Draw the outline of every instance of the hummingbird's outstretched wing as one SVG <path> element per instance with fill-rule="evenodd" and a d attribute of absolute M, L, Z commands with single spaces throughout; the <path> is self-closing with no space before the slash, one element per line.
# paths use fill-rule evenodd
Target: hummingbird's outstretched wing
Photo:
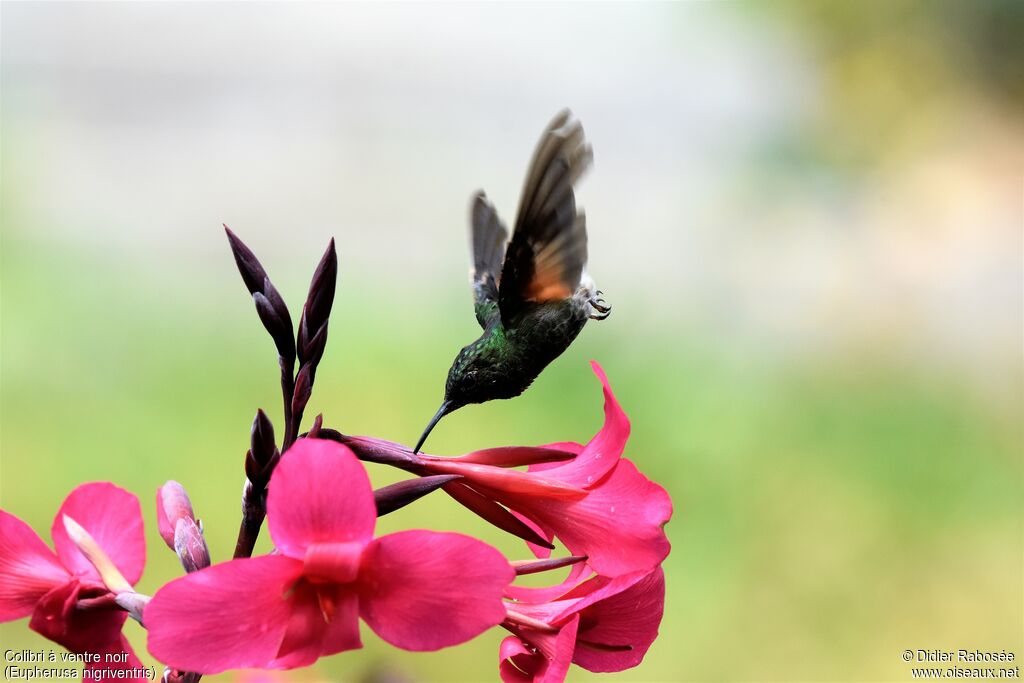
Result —
<path fill-rule="evenodd" d="M 585 215 L 577 210 L 573 186 L 592 161 L 592 149 L 585 140 L 581 123 L 572 119 L 569 110 L 563 110 L 553 119 L 544 132 L 535 150 L 525 181 L 514 231 L 507 249 L 500 279 L 498 301 L 503 322 L 508 324 L 526 302 L 541 302 L 567 298 L 573 295 L 578 287 L 587 257 L 587 240 Z"/>
<path fill-rule="evenodd" d="M 498 280 L 508 234 L 507 230 L 501 222 L 494 207 L 489 201 L 483 191 L 478 191 L 473 198 L 471 209 L 471 236 L 473 263 L 472 282 L 476 317 L 481 327 L 486 329 L 488 322 L 498 310 Z"/>

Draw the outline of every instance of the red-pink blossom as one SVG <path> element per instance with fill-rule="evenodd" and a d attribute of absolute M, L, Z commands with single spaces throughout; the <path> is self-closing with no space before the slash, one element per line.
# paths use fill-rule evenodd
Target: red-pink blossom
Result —
<path fill-rule="evenodd" d="M 128 582 L 134 584 L 140 578 L 145 562 L 145 545 L 139 501 L 134 495 L 109 483 L 88 483 L 77 487 L 68 496 L 57 513 L 51 529 L 55 553 L 25 522 L 0 509 L 0 622 L 31 616 L 29 627 L 76 654 L 99 654 L 101 662 L 87 662 L 87 667 L 98 672 L 132 668 L 138 672 L 141 664 L 120 631 L 128 614 L 114 607 L 109 591 L 96 569 L 68 536 L 64 521 L 65 516 L 77 522 L 92 538 Z M 127 661 L 115 663 L 103 661 L 103 654 L 127 654 Z M 82 607 L 90 600 L 111 603 L 90 609 Z M 123 680 L 146 680 L 140 676 Z"/>
<path fill-rule="evenodd" d="M 476 539 L 459 534 L 414 530 L 373 538 L 377 512 L 367 473 L 349 449 L 335 442 L 303 438 L 285 453 L 271 477 L 267 503 L 269 531 L 278 554 L 230 561 L 176 579 L 160 589 L 144 611 L 151 654 L 175 668 L 209 674 L 235 668 L 291 668 L 310 665 L 319 657 L 361 647 L 359 616 L 383 639 L 405 650 L 434 650 L 464 642 L 505 619 L 502 591 L 513 579 L 514 571 L 498 551 Z"/>
<path fill-rule="evenodd" d="M 621 457 L 630 433 L 630 422 L 618 403 L 599 364 L 591 364 L 603 387 L 605 424 L 586 445 L 566 441 L 536 448 L 524 447 L 493 448 L 453 458 L 413 454 L 400 444 L 364 437 L 342 437 L 357 453 L 369 460 L 380 459 L 423 474 L 461 474 L 462 479 L 444 486 L 445 490 L 462 504 L 505 530 L 543 542 L 558 538 L 573 555 L 586 555 L 594 571 L 607 577 L 653 569 L 669 554 L 670 546 L 663 528 L 672 516 L 672 502 L 664 488 L 644 476 L 630 460 Z M 547 556 L 550 548 L 531 544 L 537 556 Z M 527 464 L 528 471 L 508 469 Z"/>
<path fill-rule="evenodd" d="M 559 683 L 565 678 L 570 662 L 593 672 L 621 671 L 638 665 L 657 636 L 664 607 L 664 576 L 660 567 L 648 573 L 637 573 L 611 578 L 599 576 L 580 584 L 554 601 L 533 605 L 509 603 L 509 618 L 503 625 L 514 634 L 502 642 L 499 656 L 501 677 L 505 683 Z"/>

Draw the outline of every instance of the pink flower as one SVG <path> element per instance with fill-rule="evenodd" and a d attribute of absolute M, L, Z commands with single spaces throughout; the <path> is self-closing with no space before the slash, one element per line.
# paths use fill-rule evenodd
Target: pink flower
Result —
<path fill-rule="evenodd" d="M 515 635 L 503 641 L 500 648 L 500 673 L 504 683 L 561 683 L 571 662 L 593 672 L 621 671 L 638 665 L 657 636 L 664 606 L 664 576 L 660 567 L 648 573 L 636 573 L 611 579 L 599 576 L 584 582 L 552 602 L 537 605 L 509 604 L 509 617 L 503 625 Z"/>
<path fill-rule="evenodd" d="M 445 490 L 463 505 L 507 531 L 534 540 L 533 549 L 538 556 L 547 556 L 552 538 L 558 537 L 573 555 L 587 555 L 589 565 L 599 574 L 611 576 L 652 570 L 669 554 L 670 546 L 663 528 L 672 516 L 672 503 L 665 489 L 642 475 L 632 462 L 621 457 L 630 433 L 629 420 L 617 402 L 599 364 L 591 364 L 603 386 L 605 424 L 585 446 L 567 441 L 534 448 L 526 447 L 493 448 L 454 458 L 412 454 L 404 445 L 363 437 L 341 437 L 344 441 L 365 459 L 389 462 L 421 474 L 460 474 L 462 479 L 444 486 Z M 529 465 L 527 472 L 507 468 Z"/>
<path fill-rule="evenodd" d="M 271 476 L 267 503 L 269 531 L 279 554 L 228 561 L 174 580 L 159 590 L 144 612 L 152 655 L 175 668 L 209 674 L 233 668 L 291 668 L 310 665 L 319 657 L 361 647 L 358 621 L 361 616 L 381 638 L 403 649 L 423 651 L 458 645 L 505 619 L 502 591 L 513 579 L 514 571 L 498 550 L 465 535 L 415 530 L 372 538 L 377 514 L 367 473 L 348 448 L 329 441 L 303 438 L 287 451 Z"/>
<path fill-rule="evenodd" d="M 128 614 L 112 605 L 114 599 L 99 573 L 70 537 L 66 528 L 65 517 L 73 520 L 85 530 L 128 582 L 134 584 L 140 578 L 145 562 L 145 545 L 140 505 L 134 495 L 109 483 L 89 483 L 77 487 L 68 496 L 57 513 L 51 531 L 56 553 L 50 550 L 38 535 L 21 520 L 0 509 L 0 623 L 31 615 L 30 628 L 76 654 L 127 654 L 127 661 L 118 663 L 88 662 L 87 667 L 98 672 L 142 666 L 120 631 Z"/>

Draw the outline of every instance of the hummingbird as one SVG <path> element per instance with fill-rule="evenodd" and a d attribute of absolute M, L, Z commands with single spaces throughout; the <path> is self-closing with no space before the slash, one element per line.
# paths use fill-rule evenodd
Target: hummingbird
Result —
<path fill-rule="evenodd" d="M 511 240 L 494 207 L 482 190 L 474 194 L 470 206 L 471 281 L 476 319 L 482 329 L 481 336 L 460 350 L 448 372 L 443 401 L 422 434 L 413 452 L 418 452 L 431 431 L 442 418 L 465 405 L 515 397 L 523 393 L 544 368 L 567 349 L 589 319 L 604 320 L 612 311 L 586 272 L 587 242 L 585 214 L 576 207 L 574 184 L 590 166 L 593 156 L 581 125 L 567 109 L 555 115 L 541 136 L 528 167 Z"/>

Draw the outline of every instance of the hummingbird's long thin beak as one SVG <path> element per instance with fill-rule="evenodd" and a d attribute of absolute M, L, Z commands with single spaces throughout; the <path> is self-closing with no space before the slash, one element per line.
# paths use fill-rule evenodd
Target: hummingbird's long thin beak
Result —
<path fill-rule="evenodd" d="M 413 452 L 414 454 L 418 453 L 429 434 L 439 421 L 443 417 L 453 408 L 453 402 L 445 400 L 432 418 L 423 432 L 416 445 Z"/>

